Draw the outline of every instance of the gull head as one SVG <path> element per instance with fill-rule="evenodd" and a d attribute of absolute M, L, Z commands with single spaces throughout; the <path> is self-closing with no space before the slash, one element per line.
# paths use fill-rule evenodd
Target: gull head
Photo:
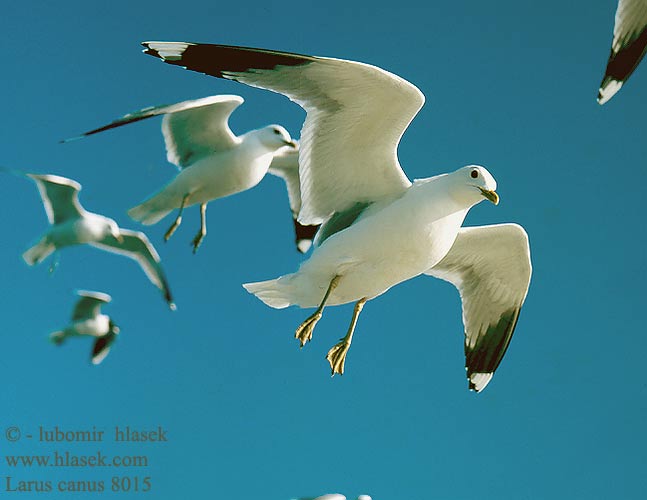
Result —
<path fill-rule="evenodd" d="M 278 125 L 271 125 L 258 130 L 258 138 L 263 145 L 273 150 L 276 150 L 287 146 L 295 149 L 297 148 L 297 144 L 290 136 L 286 129 Z"/>
<path fill-rule="evenodd" d="M 462 168 L 453 173 L 455 177 L 460 184 L 465 185 L 468 189 L 463 191 L 467 202 L 477 203 L 485 199 L 489 200 L 496 205 L 499 203 L 499 197 L 496 191 L 497 184 L 494 178 L 484 167 L 476 165 L 470 165 Z"/>
<path fill-rule="evenodd" d="M 121 234 L 120 229 L 118 225 L 115 221 L 109 219 L 108 224 L 108 233 L 112 235 L 119 243 L 123 243 L 124 239 L 122 235 Z"/>

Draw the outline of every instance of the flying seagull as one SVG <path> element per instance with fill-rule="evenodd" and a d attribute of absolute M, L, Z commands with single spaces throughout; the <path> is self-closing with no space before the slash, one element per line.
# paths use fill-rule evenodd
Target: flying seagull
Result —
<path fill-rule="evenodd" d="M 164 236 L 166 242 L 181 224 L 183 208 L 199 203 L 201 219 L 200 229 L 193 240 L 193 252 L 197 251 L 206 234 L 206 208 L 209 201 L 244 191 L 257 185 L 268 171 L 276 154 L 281 155 L 283 149 L 296 149 L 297 145 L 284 128 L 278 125 L 271 125 L 236 137 L 228 126 L 228 119 L 232 112 L 245 101 L 236 95 L 217 95 L 195 100 L 189 100 L 174 104 L 146 108 L 126 115 L 105 126 L 84 133 L 81 137 L 163 114 L 162 130 L 166 146 L 168 161 L 178 167 L 180 171 L 162 190 L 128 212 L 132 218 L 145 224 L 154 224 L 174 210 L 179 208 L 177 217 Z"/>
<path fill-rule="evenodd" d="M 617 93 L 639 64 L 647 50 L 647 0 L 619 0 L 615 18 L 612 46 L 604 76 L 598 94 L 598 104 L 603 105 Z"/>
<path fill-rule="evenodd" d="M 309 341 L 325 306 L 356 302 L 348 333 L 326 355 L 333 373 L 343 374 L 346 355 L 351 344 L 356 322 L 365 302 L 376 297 L 398 283 L 425 273 L 450 281 L 459 289 L 463 304 L 466 364 L 470 390 L 484 390 L 506 351 L 529 286 L 531 267 L 527 233 L 516 224 L 460 228 L 469 208 L 485 199 L 497 204 L 496 181 L 482 166 L 466 166 L 452 173 L 410 182 L 397 160 L 397 146 L 404 131 L 424 103 L 424 95 L 411 83 L 379 68 L 358 62 L 257 49 L 181 42 L 145 42 L 146 52 L 174 65 L 281 93 L 305 108 L 307 115 L 301 134 L 299 164 L 302 204 L 298 221 L 305 224 L 323 223 L 315 240 L 315 250 L 296 272 L 270 281 L 246 284 L 245 288 L 271 307 L 317 307 L 316 311 L 299 326 L 295 334 L 302 346 Z"/>
<path fill-rule="evenodd" d="M 59 346 L 69 337 L 85 335 L 95 337 L 91 358 L 91 362 L 96 365 L 100 364 L 108 354 L 112 345 L 120 331 L 119 327 L 115 324 L 109 316 L 101 313 L 102 305 L 110 302 L 111 298 L 108 294 L 89 291 L 78 291 L 80 297 L 75 306 L 70 324 L 64 329 L 50 334 L 50 340 Z"/>
<path fill-rule="evenodd" d="M 120 228 L 115 221 L 104 216 L 86 211 L 81 205 L 77 197 L 82 185 L 74 180 L 56 175 L 42 175 L 12 171 L 12 173 L 28 177 L 35 181 L 41 196 L 51 226 L 36 244 L 23 253 L 23 259 L 30 265 L 37 265 L 55 251 L 71 245 L 88 244 L 107 251 L 123 255 L 137 261 L 153 284 L 160 289 L 171 310 L 175 307 L 168 284 L 160 264 L 160 257 L 144 233 Z"/>
<path fill-rule="evenodd" d="M 200 197 L 211 196 L 215 199 L 247 190 L 255 186 L 267 172 L 285 179 L 293 217 L 297 249 L 304 254 L 309 248 L 318 226 L 304 226 L 295 221 L 300 205 L 298 166 L 298 143 L 291 140 L 283 128 L 276 125 L 237 137 L 229 130 L 228 120 L 231 113 L 244 102 L 242 97 L 235 95 L 217 95 L 194 100 L 189 100 L 173 104 L 150 107 L 128 114 L 108 124 L 61 142 L 67 142 L 156 116 L 163 115 L 162 130 L 166 146 L 168 161 L 182 170 L 197 165 L 199 161 L 209 164 L 208 169 L 201 165 L 189 179 L 185 178 L 185 182 L 189 182 L 193 195 L 185 200 L 184 206 L 196 203 L 201 203 L 201 228 L 193 242 L 195 252 L 206 234 L 206 205 L 209 200 L 203 202 L 197 201 Z M 152 202 L 152 200 L 132 209 L 131 214 L 135 219 L 147 223 L 153 223 L 163 217 L 163 209 L 176 207 L 178 200 L 182 201 L 186 193 L 181 196 L 168 194 L 177 190 L 174 179 L 165 190 L 166 194 Z M 241 147 L 242 143 L 253 142 L 255 136 L 269 145 L 250 151 L 248 145 Z M 179 224 L 179 217 L 164 238 L 169 239 Z M 203 195 L 196 194 L 196 190 L 203 190 Z M 210 190 L 208 196 L 204 191 L 206 186 Z M 273 155 L 267 154 L 270 149 Z"/>

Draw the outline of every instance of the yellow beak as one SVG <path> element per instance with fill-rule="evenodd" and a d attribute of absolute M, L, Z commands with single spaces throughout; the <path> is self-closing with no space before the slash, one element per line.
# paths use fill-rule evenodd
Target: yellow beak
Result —
<path fill-rule="evenodd" d="M 482 188 L 479 188 L 484 197 L 493 203 L 493 204 L 498 205 L 499 201 L 499 197 L 497 193 L 494 191 L 486 190 Z"/>

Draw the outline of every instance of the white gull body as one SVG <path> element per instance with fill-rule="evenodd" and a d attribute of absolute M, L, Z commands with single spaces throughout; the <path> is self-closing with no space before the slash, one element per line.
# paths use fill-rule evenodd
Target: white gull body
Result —
<path fill-rule="evenodd" d="M 247 133 L 237 138 L 231 148 L 225 148 L 198 159 L 190 164 L 190 168 L 183 168 L 174 179 L 159 192 L 143 203 L 129 210 L 129 216 L 145 224 L 155 224 L 174 209 L 181 207 L 185 196 L 184 206 L 201 204 L 249 189 L 257 185 L 267 173 L 275 153 L 292 141 L 285 130 L 277 128 L 278 134 L 271 128 Z"/>
<path fill-rule="evenodd" d="M 332 235 L 316 248 L 310 258 L 302 264 L 298 272 L 271 281 L 246 284 L 245 288 L 271 307 L 282 308 L 292 305 L 303 307 L 315 307 L 320 304 L 323 294 L 334 276 L 344 276 L 328 298 L 327 305 L 340 305 L 365 298 L 369 300 L 387 291 L 390 287 L 424 273 L 443 259 L 452 246 L 469 208 L 485 198 L 476 185 L 482 186 L 489 191 L 496 190 L 496 183 L 487 170 L 477 166 L 468 166 L 450 174 L 417 181 L 400 197 L 368 207 L 350 227 Z M 478 172 L 478 179 L 471 179 L 470 172 Z"/>

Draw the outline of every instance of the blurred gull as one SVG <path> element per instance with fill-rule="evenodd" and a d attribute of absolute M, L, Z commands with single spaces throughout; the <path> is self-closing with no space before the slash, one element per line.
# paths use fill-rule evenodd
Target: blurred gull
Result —
<path fill-rule="evenodd" d="M 598 104 L 603 105 L 617 93 L 639 64 L 647 50 L 647 0 L 619 0 L 615 18 L 612 46 L 604 76 L 600 86 L 598 97 Z"/>
<path fill-rule="evenodd" d="M 161 290 L 170 308 L 176 309 L 161 265 L 159 256 L 145 234 L 138 232 L 120 228 L 114 220 L 85 210 L 78 201 L 78 193 L 81 188 L 80 184 L 71 179 L 55 175 L 26 174 L 18 171 L 10 171 L 15 174 L 28 177 L 34 180 L 38 188 L 51 226 L 36 244 L 23 253 L 23 259 L 30 265 L 38 264 L 54 252 L 64 247 L 81 244 L 88 244 L 107 251 L 123 255 L 137 261 L 153 284 Z"/>
<path fill-rule="evenodd" d="M 315 240 L 315 251 L 296 273 L 268 281 L 243 285 L 271 307 L 282 308 L 292 305 L 318 308 L 295 332 L 302 346 L 309 340 L 325 306 L 356 302 L 348 333 L 326 355 L 333 374 L 342 372 L 358 317 L 366 301 L 376 297 L 398 283 L 425 273 L 452 282 L 458 289 L 462 297 L 466 363 L 469 388 L 478 392 L 486 387 L 506 351 L 529 286 L 531 267 L 527 233 L 516 224 L 460 228 L 470 207 L 486 199 L 497 205 L 496 181 L 482 166 L 466 166 L 452 173 L 410 182 L 398 163 L 397 146 L 403 133 L 424 102 L 424 95 L 412 84 L 379 68 L 357 62 L 249 48 L 179 42 L 145 42 L 146 52 L 174 65 L 282 93 L 306 109 L 307 115 L 302 131 L 299 162 L 302 202 L 299 221 L 305 224 L 323 224 Z"/>
<path fill-rule="evenodd" d="M 206 234 L 206 206 L 209 201 L 244 191 L 257 185 L 268 171 L 283 178 L 286 182 L 293 214 L 297 214 L 300 208 L 298 168 L 298 146 L 282 126 L 272 125 L 237 136 L 229 129 L 228 120 L 232 112 L 245 101 L 236 95 L 218 95 L 173 104 L 145 108 L 117 119 L 109 124 L 87 132 L 65 142 L 163 114 L 162 129 L 169 162 L 179 167 L 180 173 L 158 193 L 128 212 L 132 218 L 145 224 L 155 224 L 177 207 L 179 214 L 165 235 L 166 242 L 181 223 L 183 208 L 200 203 L 201 227 L 193 241 L 194 254 Z M 307 251 L 316 228 L 299 225 L 294 219 L 297 247 L 301 252 Z"/>
<path fill-rule="evenodd" d="M 50 334 L 51 341 L 60 346 L 68 337 L 85 335 L 95 337 L 91 358 L 92 363 L 96 365 L 101 363 L 108 354 L 112 345 L 120 331 L 119 327 L 106 315 L 101 313 L 102 305 L 110 302 L 111 298 L 108 294 L 89 291 L 80 291 L 76 293 L 81 297 L 76 304 L 72 316 L 72 322 L 64 329 Z"/>

